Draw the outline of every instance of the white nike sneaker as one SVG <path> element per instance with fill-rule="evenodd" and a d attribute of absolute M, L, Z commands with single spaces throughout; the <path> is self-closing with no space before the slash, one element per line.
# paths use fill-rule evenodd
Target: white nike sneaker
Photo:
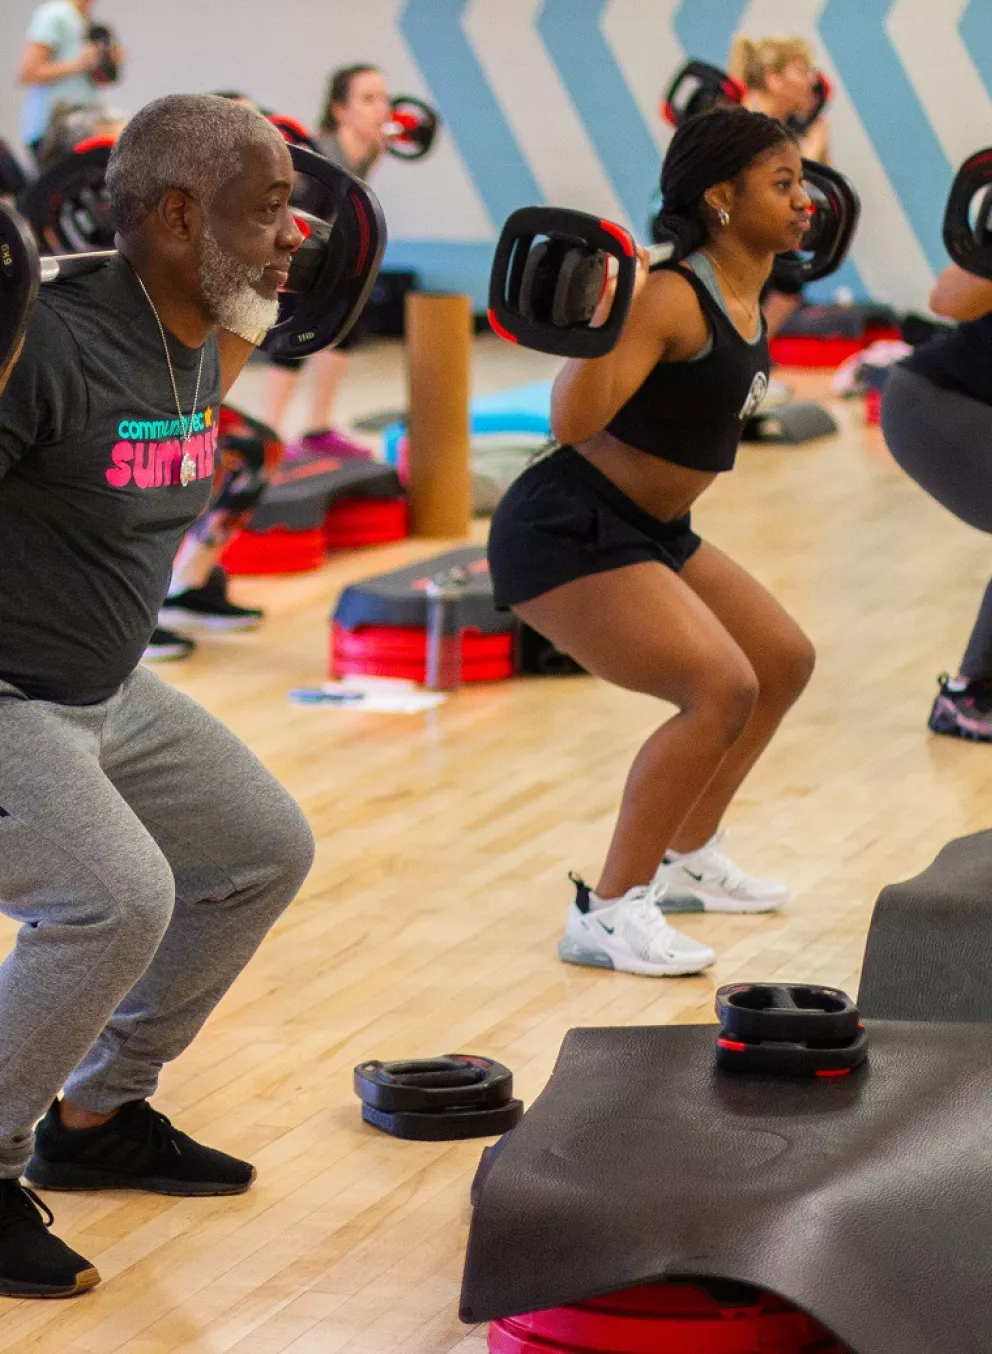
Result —
<path fill-rule="evenodd" d="M 591 909 L 592 891 L 580 880 L 572 876 L 576 889 L 576 898 L 569 909 L 564 936 L 559 944 L 559 957 L 565 962 L 653 976 L 680 976 L 699 973 L 714 963 L 716 952 L 670 927 L 663 914 L 661 904 L 666 887 L 659 883 L 631 888 L 620 898 L 605 906 Z"/>
<path fill-rule="evenodd" d="M 789 889 L 784 883 L 769 879 L 749 876 L 719 850 L 725 833 L 719 832 L 702 847 L 691 853 L 667 853 L 652 882 L 667 886 L 662 909 L 666 913 L 711 912 L 734 913 L 759 913 L 777 910 L 789 900 Z"/>

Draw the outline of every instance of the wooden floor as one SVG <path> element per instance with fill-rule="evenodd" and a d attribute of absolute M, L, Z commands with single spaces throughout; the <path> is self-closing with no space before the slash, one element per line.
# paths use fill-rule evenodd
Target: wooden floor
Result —
<path fill-rule="evenodd" d="M 709 1021 L 714 987 L 730 979 L 797 978 L 855 988 L 870 910 L 881 885 L 919 871 L 951 836 L 989 826 L 992 748 L 931 737 L 924 726 L 938 671 L 956 665 L 992 563 L 988 540 L 952 520 L 901 475 L 857 403 L 836 406 L 844 435 L 802 450 L 744 449 L 737 472 L 717 484 L 695 514 L 699 529 L 763 579 L 810 631 L 820 655 L 813 683 L 730 813 L 730 853 L 749 869 L 787 878 L 796 896 L 782 917 L 687 919 L 684 929 L 716 945 L 720 962 L 704 978 L 655 980 L 561 966 L 554 953 L 569 895 L 567 869 L 594 872 L 606 845 L 623 777 L 635 749 L 665 711 L 589 679 L 523 680 L 464 691 L 434 714 L 403 719 L 290 706 L 287 689 L 324 678 L 327 616 L 343 583 L 436 552 L 438 543 L 417 542 L 342 557 L 314 575 L 237 583 L 237 597 L 265 606 L 269 618 L 260 633 L 207 640 L 193 661 L 162 670 L 239 732 L 302 802 L 319 840 L 317 863 L 302 894 L 189 1052 L 166 1071 L 157 1104 L 188 1131 L 257 1163 L 258 1185 L 240 1200 L 178 1201 L 139 1195 L 51 1196 L 60 1234 L 100 1266 L 104 1286 L 72 1303 L 0 1303 L 0 1350 L 28 1354 L 220 1354 L 360 1354 L 482 1354 L 485 1334 L 461 1327 L 455 1314 L 468 1217 L 468 1187 L 482 1145 L 399 1143 L 361 1125 L 350 1072 L 362 1058 L 428 1055 L 458 1049 L 494 1055 L 511 1066 L 527 1103 L 545 1084 L 564 1033 L 575 1024 Z M 402 403 L 402 369 L 396 348 L 360 353 L 347 397 L 352 414 Z M 541 378 L 549 363 L 483 340 L 475 362 L 480 390 Z M 260 372 L 249 371 L 243 402 L 257 404 Z"/>

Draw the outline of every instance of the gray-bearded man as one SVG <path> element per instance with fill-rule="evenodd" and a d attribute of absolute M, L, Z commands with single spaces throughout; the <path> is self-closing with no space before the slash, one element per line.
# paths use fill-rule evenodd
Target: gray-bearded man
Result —
<path fill-rule="evenodd" d="M 44 288 L 31 318 L 23 352 L 0 402 L 0 910 L 21 924 L 15 949 L 0 968 L 0 1294 L 70 1296 L 99 1282 L 97 1270 L 47 1229 L 40 1204 L 19 1179 L 50 1189 L 134 1188 L 179 1195 L 239 1194 L 255 1178 L 251 1164 L 195 1143 L 149 1105 L 162 1065 L 181 1054 L 297 891 L 312 865 L 313 837 L 298 806 L 241 742 L 202 708 L 138 665 L 165 594 L 177 544 L 209 500 L 219 402 L 277 314 L 277 296 L 301 237 L 288 205 L 293 183 L 291 159 L 279 133 L 257 112 L 218 97 L 179 95 L 150 103 L 125 129 L 112 154 L 107 180 L 121 256 L 95 271 Z"/>

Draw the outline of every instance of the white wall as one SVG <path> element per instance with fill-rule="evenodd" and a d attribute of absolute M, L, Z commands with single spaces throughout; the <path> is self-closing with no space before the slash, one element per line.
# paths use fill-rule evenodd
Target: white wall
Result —
<path fill-rule="evenodd" d="M 798 32 L 809 38 L 836 89 L 831 115 L 834 158 L 861 192 L 864 210 L 850 265 L 838 281 L 903 307 L 921 307 L 943 255 L 939 225 L 951 175 L 963 155 L 992 141 L 992 0 L 275 0 L 98 0 L 95 13 L 115 25 L 130 53 L 125 80 L 109 96 L 130 111 L 163 92 L 242 87 L 261 103 L 313 123 L 330 69 L 362 59 L 383 65 L 395 91 L 422 95 L 440 107 L 446 125 L 435 152 L 416 166 L 387 160 L 374 177 L 391 228 L 390 260 L 420 268 L 429 286 L 468 287 L 482 300 L 495 235 L 509 210 L 531 200 L 592 209 L 644 232 L 648 202 L 668 133 L 657 114 L 658 97 L 686 53 L 723 64 L 733 32 Z M 15 135 L 19 97 L 11 79 L 34 0 L 0 0 L 0 134 Z"/>

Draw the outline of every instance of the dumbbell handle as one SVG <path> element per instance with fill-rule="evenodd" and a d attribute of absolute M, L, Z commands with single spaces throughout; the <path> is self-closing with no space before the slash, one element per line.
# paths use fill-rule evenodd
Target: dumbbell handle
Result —
<path fill-rule="evenodd" d="M 40 281 L 44 284 L 52 282 L 59 278 L 64 278 L 90 271 L 97 266 L 117 257 L 117 250 L 106 250 L 59 255 L 47 256 L 40 259 Z"/>
<path fill-rule="evenodd" d="M 675 253 L 675 246 L 670 242 L 665 242 L 652 245 L 647 247 L 648 269 L 650 271 L 671 261 Z M 613 256 L 613 272 L 616 272 L 616 256 Z"/>

